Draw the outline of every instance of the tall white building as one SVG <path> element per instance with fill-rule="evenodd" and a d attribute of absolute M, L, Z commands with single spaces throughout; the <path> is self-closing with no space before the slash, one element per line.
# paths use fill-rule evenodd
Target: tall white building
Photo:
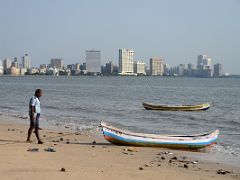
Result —
<path fill-rule="evenodd" d="M 164 72 L 164 61 L 162 59 L 158 58 L 150 58 L 150 75 L 153 76 L 162 76 Z"/>
<path fill-rule="evenodd" d="M 0 61 L 0 75 L 4 74 L 3 73 L 3 68 L 2 61 Z"/>
<path fill-rule="evenodd" d="M 133 61 L 134 51 L 129 49 L 119 49 L 119 74 L 122 75 L 133 75 L 134 71 L 133 66 Z"/>
<path fill-rule="evenodd" d="M 97 50 L 86 50 L 86 68 L 88 73 L 101 73 L 101 51 Z"/>
<path fill-rule="evenodd" d="M 133 66 L 134 68 L 134 73 L 138 75 L 146 75 L 145 66 L 145 62 L 135 61 Z"/>
<path fill-rule="evenodd" d="M 25 54 L 22 58 L 22 68 L 30 69 L 31 67 L 31 57 L 27 54 Z"/>

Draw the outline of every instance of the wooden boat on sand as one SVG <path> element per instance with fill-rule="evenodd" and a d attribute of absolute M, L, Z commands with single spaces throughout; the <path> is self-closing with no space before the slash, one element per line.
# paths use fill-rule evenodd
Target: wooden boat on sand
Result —
<path fill-rule="evenodd" d="M 136 146 L 157 147 L 161 147 L 191 149 L 196 149 L 203 148 L 212 144 L 217 140 L 219 134 L 219 130 L 215 130 L 214 132 L 194 135 L 161 135 L 151 134 L 135 133 L 123 130 L 121 130 L 108 124 L 104 122 L 100 122 L 101 125 L 103 133 L 105 139 L 113 144 L 118 145 Z"/>
<path fill-rule="evenodd" d="M 142 103 L 144 108 L 149 110 L 153 110 L 170 111 L 203 111 L 209 109 L 211 105 L 210 103 L 207 103 L 195 105 L 165 105 L 163 104 L 157 105 L 149 103 L 146 103 L 144 102 Z"/>

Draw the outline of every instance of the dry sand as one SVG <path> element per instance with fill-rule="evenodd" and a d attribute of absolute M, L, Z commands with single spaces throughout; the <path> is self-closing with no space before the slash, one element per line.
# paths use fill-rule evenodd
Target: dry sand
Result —
<path fill-rule="evenodd" d="M 191 163 L 197 160 L 189 157 L 187 155 L 194 152 L 180 151 L 157 148 L 146 148 L 140 147 L 136 148 L 111 145 L 96 133 L 92 134 L 85 133 L 77 134 L 73 132 L 69 132 L 57 130 L 49 130 L 45 129 L 41 131 L 42 140 L 46 142 L 42 145 L 38 145 L 34 135 L 32 136 L 33 144 L 25 143 L 28 126 L 14 123 L 14 121 L 4 122 L 4 116 L 0 116 L 0 179 L 7 180 L 17 179 L 21 180 L 40 179 L 63 180 L 82 179 L 126 179 L 165 179 L 169 180 L 180 179 L 188 180 L 213 179 L 240 179 L 240 172 L 238 167 L 232 167 L 222 164 L 198 160 L 197 164 Z M 220 169 L 231 172 L 224 175 L 216 173 Z M 30 148 L 38 148 L 38 152 L 32 152 L 26 151 Z M 51 147 L 57 152 L 46 152 L 45 149 Z M 169 154 L 164 154 L 165 151 L 172 152 Z M 65 172 L 60 171 L 62 167 L 65 169 Z M 96 144 L 92 144 L 95 139 Z"/>

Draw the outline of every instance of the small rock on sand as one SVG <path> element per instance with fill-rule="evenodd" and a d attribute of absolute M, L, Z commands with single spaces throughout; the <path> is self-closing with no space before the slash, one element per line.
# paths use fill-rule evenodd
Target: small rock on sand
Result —
<path fill-rule="evenodd" d="M 139 167 L 139 170 L 143 170 L 144 168 L 143 167 Z"/>
<path fill-rule="evenodd" d="M 61 168 L 60 171 L 62 172 L 66 172 L 66 169 L 65 168 Z"/>

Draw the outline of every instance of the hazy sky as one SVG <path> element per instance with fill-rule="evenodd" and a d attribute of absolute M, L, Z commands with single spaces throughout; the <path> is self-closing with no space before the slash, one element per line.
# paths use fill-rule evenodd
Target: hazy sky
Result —
<path fill-rule="evenodd" d="M 214 63 L 223 63 L 225 72 L 237 73 L 240 74 L 240 0 L 122 0 L 118 1 L 114 0 L 0 0 L 0 59 L 17 57 L 20 58 L 27 51 L 32 58 L 33 65 L 37 66 L 42 63 L 49 63 L 51 58 L 63 58 L 65 64 L 85 61 L 85 49 L 98 49 L 102 51 L 102 64 L 112 59 L 116 64 L 118 61 L 118 48 L 130 48 L 135 50 L 135 60 L 142 60 L 149 64 L 149 57 L 161 57 L 168 63 L 173 66 L 181 63 L 192 63 L 196 64 L 197 55 L 203 53 L 207 54 L 212 58 Z"/>

